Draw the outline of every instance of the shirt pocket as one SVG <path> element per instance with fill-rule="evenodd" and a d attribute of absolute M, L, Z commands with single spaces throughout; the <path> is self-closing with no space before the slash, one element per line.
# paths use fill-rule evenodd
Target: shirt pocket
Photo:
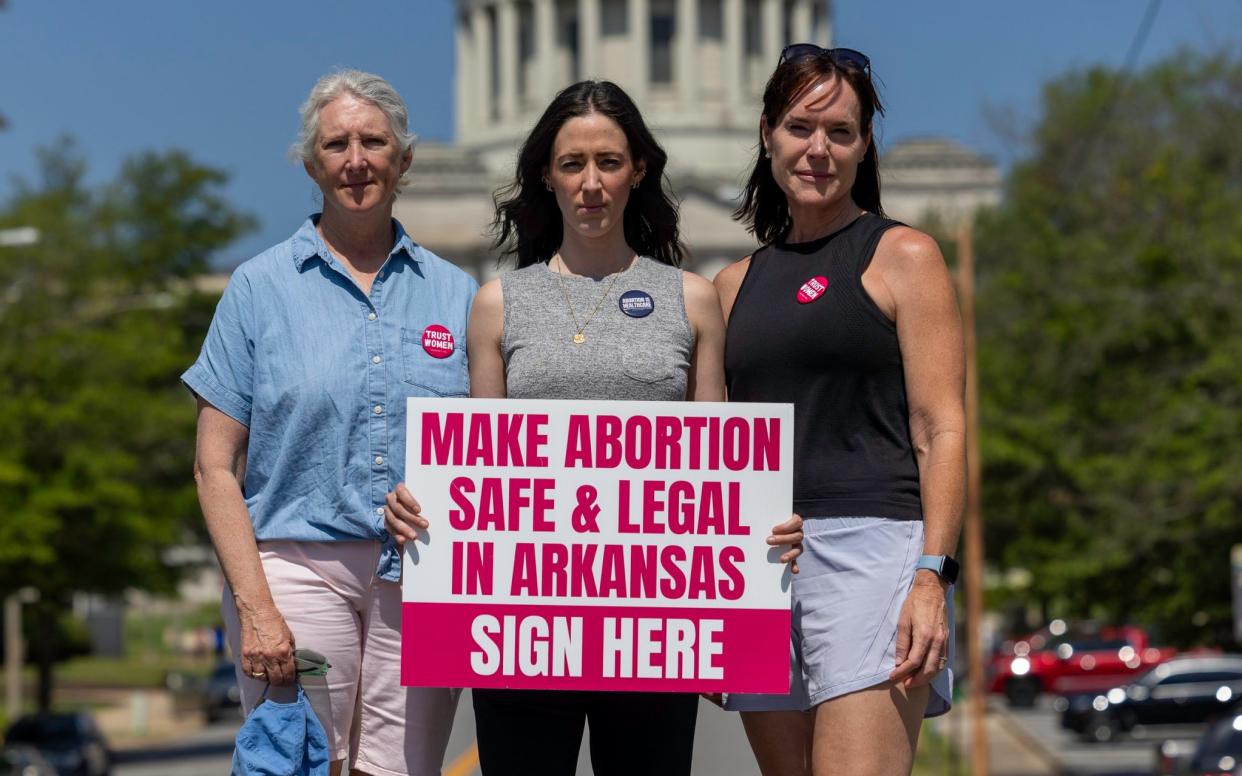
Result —
<path fill-rule="evenodd" d="M 631 379 L 648 384 L 657 384 L 674 379 L 678 376 L 677 359 L 672 353 L 667 353 L 643 351 L 626 351 L 622 353 L 621 363 L 622 371 Z"/>
<path fill-rule="evenodd" d="M 450 332 L 452 339 L 452 351 L 445 357 L 432 356 L 424 346 L 423 338 L 428 326 L 436 325 L 430 321 L 424 325 L 401 329 L 401 347 L 403 363 L 403 381 L 416 389 L 413 395 L 446 397 L 457 396 L 467 396 L 469 392 L 468 371 L 463 331 L 450 329 L 443 324 L 438 324 Z"/>

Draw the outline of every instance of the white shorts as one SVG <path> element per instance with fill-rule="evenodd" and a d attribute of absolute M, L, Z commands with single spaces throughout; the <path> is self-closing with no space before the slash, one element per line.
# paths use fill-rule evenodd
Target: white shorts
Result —
<path fill-rule="evenodd" d="M 325 677 L 305 677 L 301 683 L 328 737 L 330 760 L 349 759 L 349 766 L 379 776 L 440 774 L 460 690 L 401 687 L 400 679 L 401 586 L 374 577 L 381 545 L 374 541 L 298 542 L 260 542 L 260 557 L 275 603 L 293 633 L 296 645 L 325 654 L 332 667 Z M 259 702 L 267 683 L 245 675 L 240 666 L 240 627 L 231 591 L 225 586 L 222 608 L 230 646 L 236 661 L 243 708 L 248 712 Z M 291 688 L 272 688 L 267 695 L 277 701 L 291 701 L 297 693 Z"/>
<path fill-rule="evenodd" d="M 807 710 L 827 700 L 887 682 L 890 673 L 896 666 L 896 634 L 900 611 L 914 579 L 914 569 L 923 548 L 923 522 L 875 517 L 825 517 L 804 519 L 803 553 L 798 560 L 800 572 L 792 578 L 791 691 L 787 694 L 728 694 L 725 709 L 740 711 Z M 952 696 L 954 641 L 953 588 L 948 589 L 948 667 L 937 674 L 932 683 L 925 716 L 937 716 L 950 710 Z"/>

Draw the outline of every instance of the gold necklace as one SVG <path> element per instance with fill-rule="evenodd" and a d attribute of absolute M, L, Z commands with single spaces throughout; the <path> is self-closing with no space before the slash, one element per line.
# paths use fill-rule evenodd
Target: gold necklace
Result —
<path fill-rule="evenodd" d="M 566 290 L 562 273 L 563 260 L 558 253 L 556 257 L 558 261 L 557 272 L 559 284 L 576 329 L 572 339 L 573 344 L 583 344 L 585 340 L 584 330 L 600 308 L 624 270 L 617 272 L 592 311 L 579 326 L 577 316 Z"/>

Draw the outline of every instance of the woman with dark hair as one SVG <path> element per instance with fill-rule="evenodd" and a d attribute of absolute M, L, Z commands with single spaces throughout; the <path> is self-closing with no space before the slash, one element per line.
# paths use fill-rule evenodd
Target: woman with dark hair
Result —
<path fill-rule="evenodd" d="M 801 44 L 788 47 L 766 87 L 760 126 L 761 150 L 736 216 L 748 224 L 764 247 L 722 271 L 715 280 L 727 320 L 726 377 L 730 400 L 795 403 L 794 508 L 805 517 L 801 572 L 792 585 L 793 616 L 791 690 L 787 695 L 731 695 L 725 706 L 739 711 L 763 774 L 909 774 L 922 718 L 948 711 L 951 693 L 953 551 L 958 538 L 965 488 L 963 339 L 952 283 L 938 247 L 930 237 L 883 216 L 872 120 L 882 110 L 870 77 L 870 61 L 860 52 Z"/>
<path fill-rule="evenodd" d="M 496 246 L 516 259 L 517 269 L 484 285 L 476 298 L 467 330 L 472 397 L 584 400 L 724 400 L 723 323 L 717 295 L 709 281 L 677 268 L 683 255 L 674 203 L 662 185 L 666 157 L 629 96 L 611 82 L 585 81 L 570 86 L 555 97 L 521 147 L 514 183 L 497 194 Z M 591 761 L 596 774 L 689 774 L 698 699 L 694 694 L 476 689 L 473 694 L 481 766 L 485 774 L 574 774 L 585 722 L 591 724 Z M 390 502 L 389 529 L 401 542 L 428 524 L 403 486 Z M 776 528 L 768 543 L 791 546 L 782 559 L 791 562 L 799 554 L 800 520 L 795 517 Z"/>

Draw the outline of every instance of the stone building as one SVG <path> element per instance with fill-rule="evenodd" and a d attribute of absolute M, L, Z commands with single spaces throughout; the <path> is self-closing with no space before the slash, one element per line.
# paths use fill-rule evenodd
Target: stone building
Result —
<path fill-rule="evenodd" d="M 883 151 L 880 164 L 882 180 L 882 202 L 889 216 L 911 223 L 918 223 L 933 215 L 944 225 L 953 226 L 972 216 L 977 210 L 997 204 L 1000 197 L 1001 173 L 991 160 L 951 140 L 935 137 L 923 137 L 904 140 Z"/>
<path fill-rule="evenodd" d="M 824 0 L 456 0 L 456 144 L 420 144 L 415 153 L 413 185 L 398 199 L 395 213 L 422 244 L 484 278 L 496 273 L 496 260 L 487 232 L 493 214 L 492 192 L 511 180 L 517 147 L 557 90 L 588 76 L 616 81 L 634 98 L 670 156 L 667 175 L 681 206 L 682 235 L 692 254 L 690 266 L 706 276 L 756 247 L 752 237 L 730 217 L 744 178 L 755 157 L 762 90 L 786 43 L 811 41 L 828 46 L 832 38 L 830 7 Z M 932 139 L 888 150 L 896 169 L 884 179 L 886 203 L 896 217 L 916 221 L 928 211 L 943 210 L 950 221 L 998 199 L 998 172 L 988 161 L 948 141 Z"/>

